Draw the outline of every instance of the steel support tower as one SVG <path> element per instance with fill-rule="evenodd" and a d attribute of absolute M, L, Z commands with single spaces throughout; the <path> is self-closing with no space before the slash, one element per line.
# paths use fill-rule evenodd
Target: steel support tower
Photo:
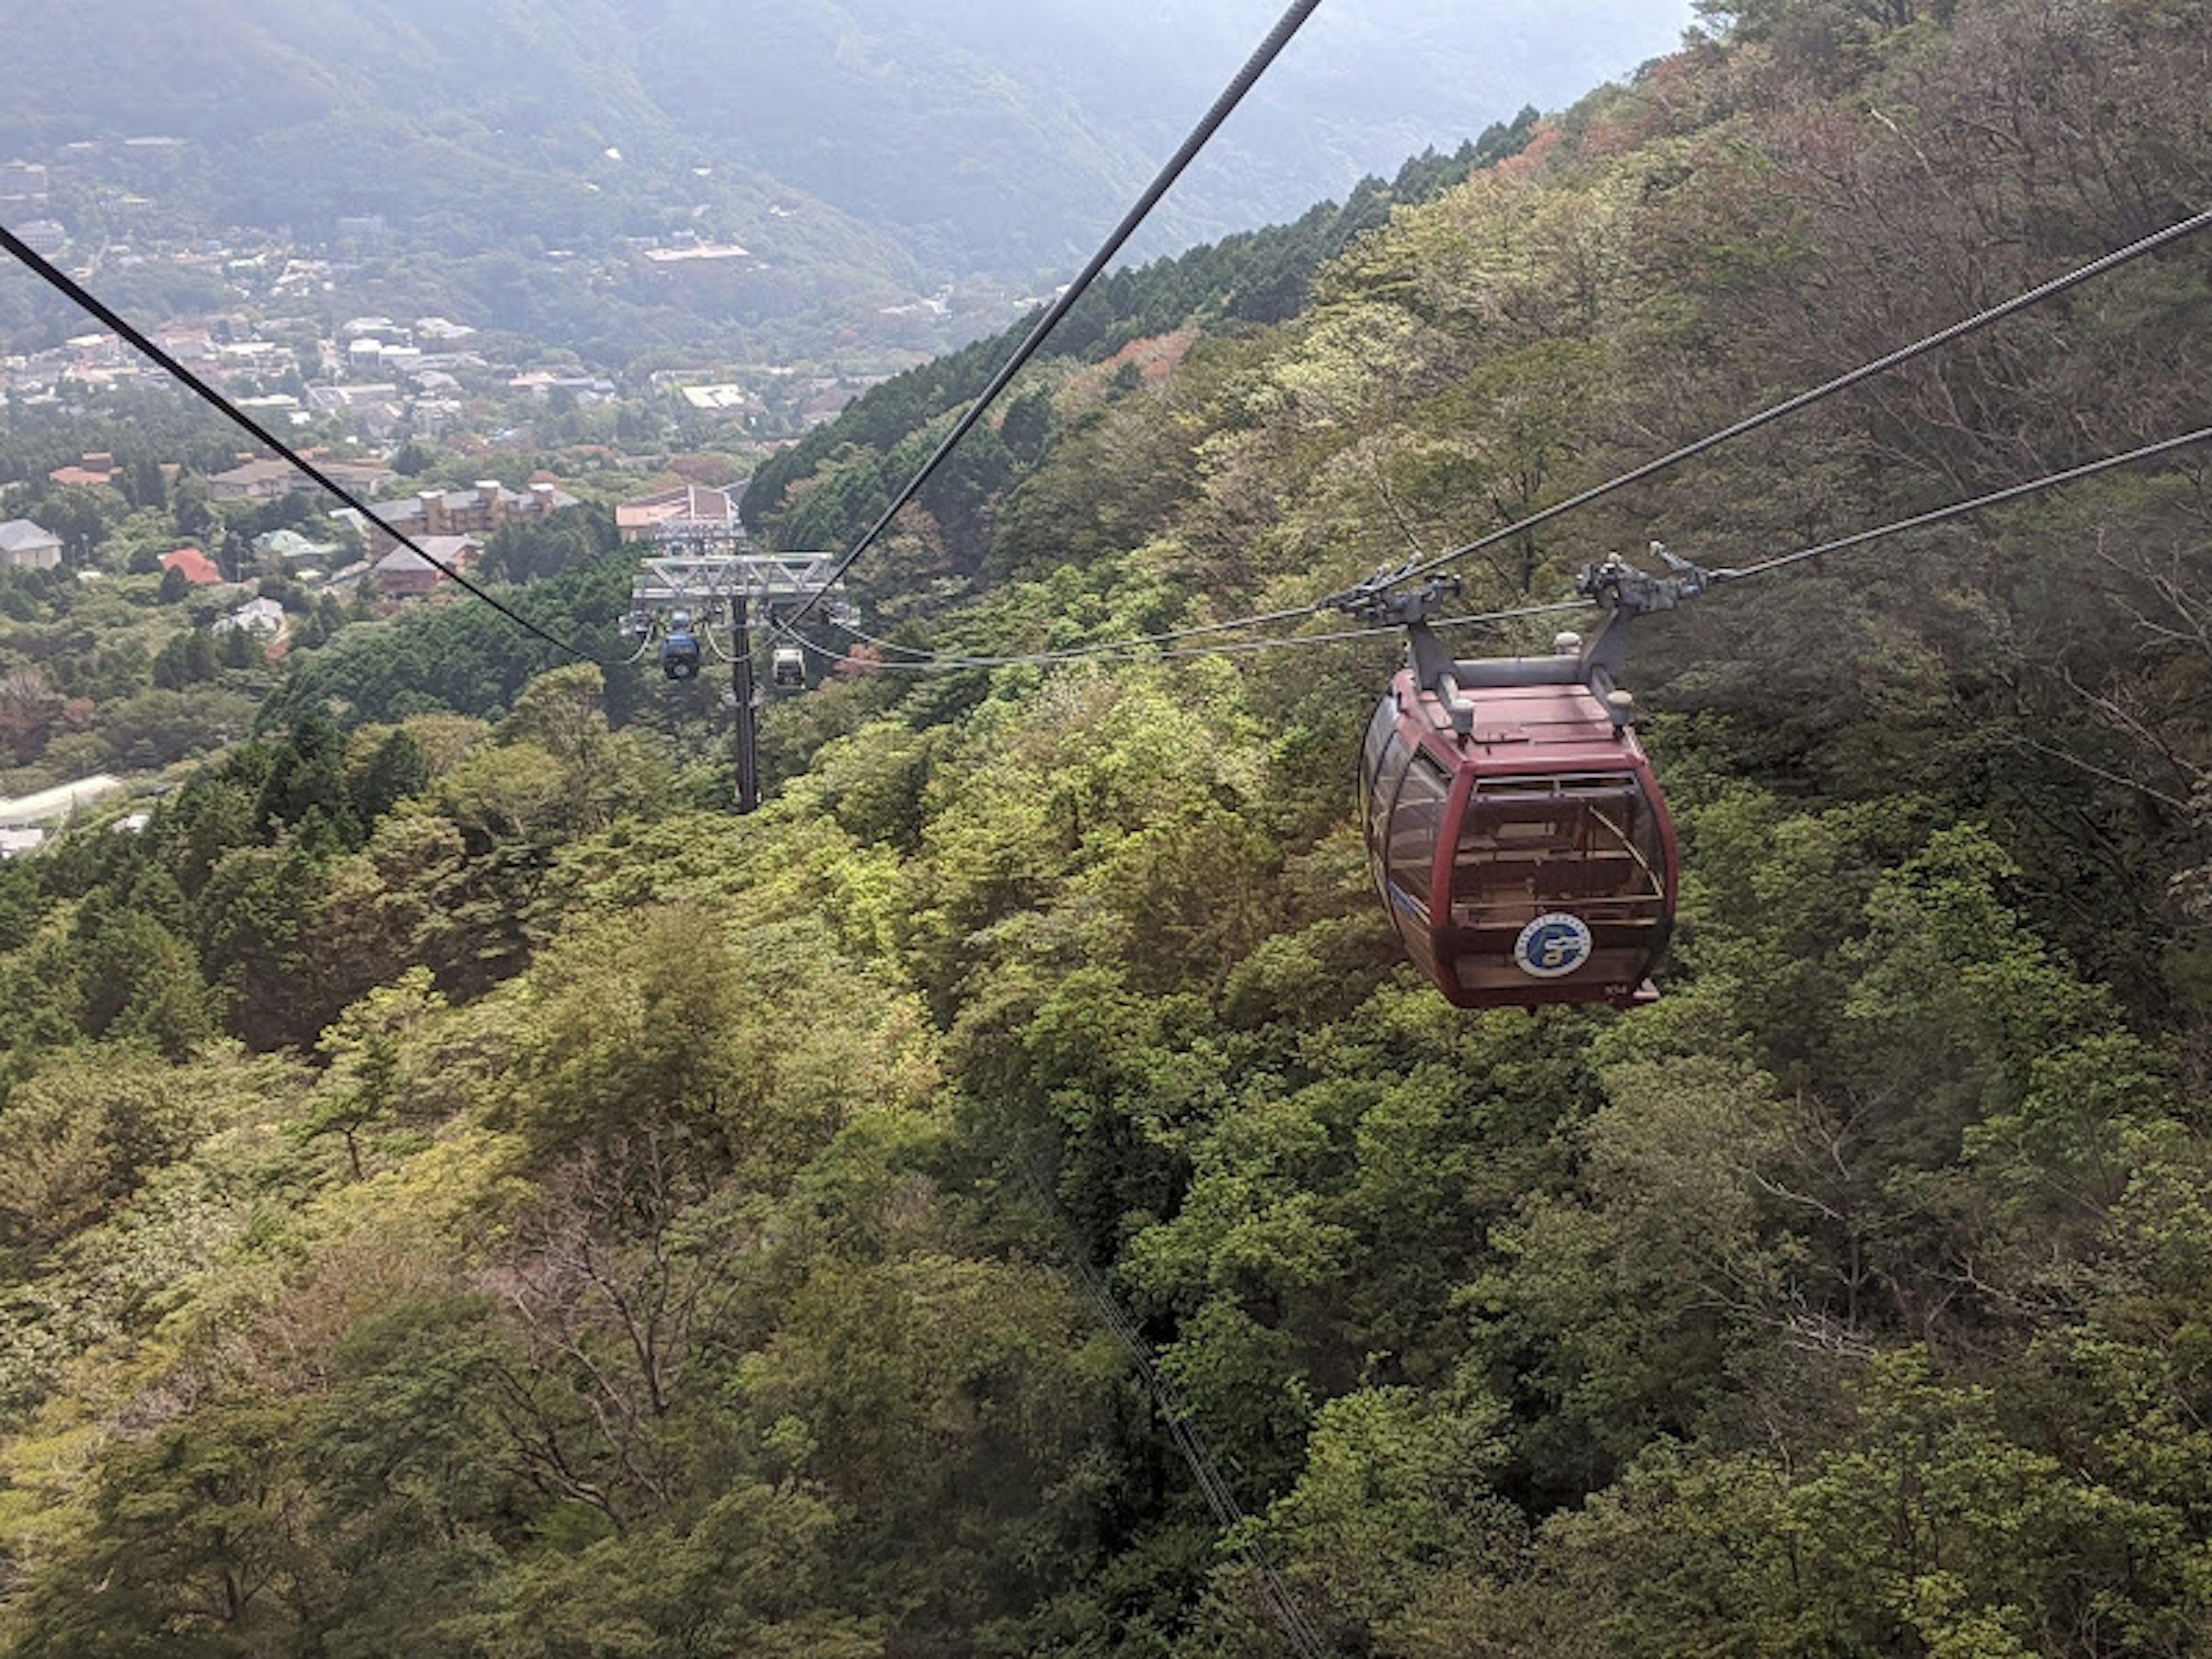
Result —
<path fill-rule="evenodd" d="M 832 578 L 838 556 L 829 552 L 756 552 L 726 550 L 744 545 L 743 532 L 731 526 L 673 525 L 662 528 L 659 540 L 672 550 L 647 557 L 633 584 L 629 633 L 648 637 L 662 615 L 677 609 L 692 610 L 702 632 L 720 623 L 730 627 L 738 811 L 753 811 L 760 803 L 757 696 L 750 634 L 755 604 L 772 627 L 781 612 L 814 603 L 834 617 L 849 614 L 840 583 Z"/>

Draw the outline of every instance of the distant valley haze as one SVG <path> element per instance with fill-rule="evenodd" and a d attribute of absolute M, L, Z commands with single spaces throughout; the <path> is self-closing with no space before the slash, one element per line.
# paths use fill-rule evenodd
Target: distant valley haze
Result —
<path fill-rule="evenodd" d="M 711 356 L 787 362 L 908 363 L 1003 326 L 1086 258 L 1283 13 L 1278 0 L 80 0 L 64 28 L 50 6 L 0 0 L 10 50 L 10 95 L 0 106 L 0 222 L 31 225 L 111 303 L 150 319 L 252 309 L 448 317 L 574 350 L 599 368 Z M 1136 261 L 1297 216 L 1431 148 L 1445 154 L 1528 106 L 1553 110 L 1674 49 L 1692 20 L 1686 0 L 1327 0 L 1127 249 Z M 21 273 L 0 270 L 0 343 L 52 343 L 82 323 Z"/>
<path fill-rule="evenodd" d="M 704 180 L 708 218 L 746 205 L 726 200 L 732 186 L 805 197 L 895 236 L 926 264 L 957 273 L 1063 265 L 1091 247 L 1280 14 L 1277 0 L 368 0 L 297 6 L 244 0 L 83 0 L 62 29 L 48 6 L 11 0 L 15 90 L 0 113 L 0 157 L 41 158 L 70 141 L 177 135 L 214 149 L 221 169 L 204 187 L 211 211 L 313 225 L 345 210 L 398 220 L 453 206 L 456 173 L 485 192 L 569 193 L 546 228 L 612 212 L 584 198 L 621 188 L 622 177 Z M 1431 146 L 1448 149 L 1527 104 L 1553 108 L 1674 47 L 1692 17 L 1683 0 L 1328 0 L 1168 204 L 1144 246 L 1152 253 L 1294 214 Z"/>

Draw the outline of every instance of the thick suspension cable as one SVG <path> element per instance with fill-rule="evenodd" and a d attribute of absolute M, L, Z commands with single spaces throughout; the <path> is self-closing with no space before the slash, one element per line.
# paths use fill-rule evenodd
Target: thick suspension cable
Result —
<path fill-rule="evenodd" d="M 1048 667 L 1089 663 L 1160 662 L 1290 650 L 1397 635 L 1402 631 L 1396 623 L 1374 623 L 1317 634 L 1290 635 L 1209 645 L 1156 647 L 1141 640 L 1118 641 L 1102 648 L 987 657 L 933 656 L 925 660 L 881 659 L 840 651 L 793 632 L 787 624 L 771 619 L 772 629 L 795 644 L 833 660 L 873 671 L 917 675 L 1025 666 Z M 1439 629 L 1493 625 L 1511 621 L 1589 611 L 1589 601 L 1576 599 L 1435 620 L 1430 625 Z"/>
<path fill-rule="evenodd" d="M 1450 551 L 1412 562 L 1370 585 L 1378 592 L 1420 578 L 1684 464 L 1719 447 L 2035 306 L 2212 225 L 2212 210 L 2191 216 L 1899 349 Z M 1021 658 L 950 660 L 933 652 L 878 639 L 848 627 L 846 632 L 879 649 L 902 653 L 915 665 L 1008 666 L 1012 661 L 1072 660 L 1091 656 L 1109 660 L 1125 650 L 1294 622 L 1334 607 L 1350 595 L 1340 594 L 1298 607 Z"/>
<path fill-rule="evenodd" d="M 2212 210 L 2178 222 L 2050 282 L 2039 286 L 1569 498 L 1442 555 L 1414 562 L 1376 580 L 1371 587 L 1381 591 L 1418 579 L 1668 471 L 1716 447 L 1803 410 L 1883 373 L 1987 327 L 2212 225 Z"/>
<path fill-rule="evenodd" d="M 1318 7 L 1319 0 L 1296 0 L 1079 274 L 1045 313 L 933 453 L 872 526 L 839 561 L 823 586 L 834 584 L 879 538 L 1058 325 Z M 819 592 L 807 599 L 790 619 L 795 624 L 819 604 Z"/>
<path fill-rule="evenodd" d="M 2212 426 L 1933 510 L 1871 530 L 1857 532 L 1715 575 L 1732 583 L 1833 553 L 2043 493 L 2105 472 L 2212 441 Z"/>
<path fill-rule="evenodd" d="M 86 313 L 96 318 L 179 383 L 395 542 L 519 627 L 577 660 L 611 666 L 530 620 L 447 562 L 434 556 L 376 514 L 372 508 L 180 363 L 126 319 L 28 246 L 3 225 L 0 225 L 0 246 Z"/>
<path fill-rule="evenodd" d="M 1018 666 L 1052 667 L 1082 662 L 1165 661 L 1329 646 L 1396 634 L 1396 623 L 1382 623 L 1312 635 L 1293 635 L 1176 648 L 1160 648 L 1133 641 L 1081 653 L 1073 650 L 988 657 L 935 657 L 921 661 L 879 660 L 834 649 L 795 634 L 783 623 L 771 624 L 793 642 L 836 661 L 872 671 L 915 674 Z M 1714 584 L 1729 586 L 1820 557 L 2030 497 L 2112 471 L 2212 441 L 2212 426 L 2160 441 L 1736 568 L 1710 571 Z M 1435 620 L 1430 626 L 1443 629 L 1482 626 L 1589 611 L 1593 602 L 1579 599 Z"/>

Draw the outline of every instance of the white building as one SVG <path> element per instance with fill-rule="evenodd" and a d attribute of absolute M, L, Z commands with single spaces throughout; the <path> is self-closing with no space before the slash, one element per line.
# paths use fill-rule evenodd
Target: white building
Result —
<path fill-rule="evenodd" d="M 0 568 L 54 568 L 60 563 L 63 543 L 58 536 L 30 520 L 15 520 L 0 523 Z"/>
<path fill-rule="evenodd" d="M 211 624 L 210 631 L 218 635 L 241 630 L 275 635 L 281 633 L 284 625 L 284 611 L 276 600 L 257 598 Z"/>

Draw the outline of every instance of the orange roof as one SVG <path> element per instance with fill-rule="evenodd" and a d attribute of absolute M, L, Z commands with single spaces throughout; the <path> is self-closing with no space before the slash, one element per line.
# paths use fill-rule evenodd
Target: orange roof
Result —
<path fill-rule="evenodd" d="M 188 582 L 196 586 L 219 584 L 222 580 L 221 572 L 204 552 L 196 548 L 185 548 L 161 556 L 160 562 L 165 570 L 173 568 L 182 570 Z"/>

